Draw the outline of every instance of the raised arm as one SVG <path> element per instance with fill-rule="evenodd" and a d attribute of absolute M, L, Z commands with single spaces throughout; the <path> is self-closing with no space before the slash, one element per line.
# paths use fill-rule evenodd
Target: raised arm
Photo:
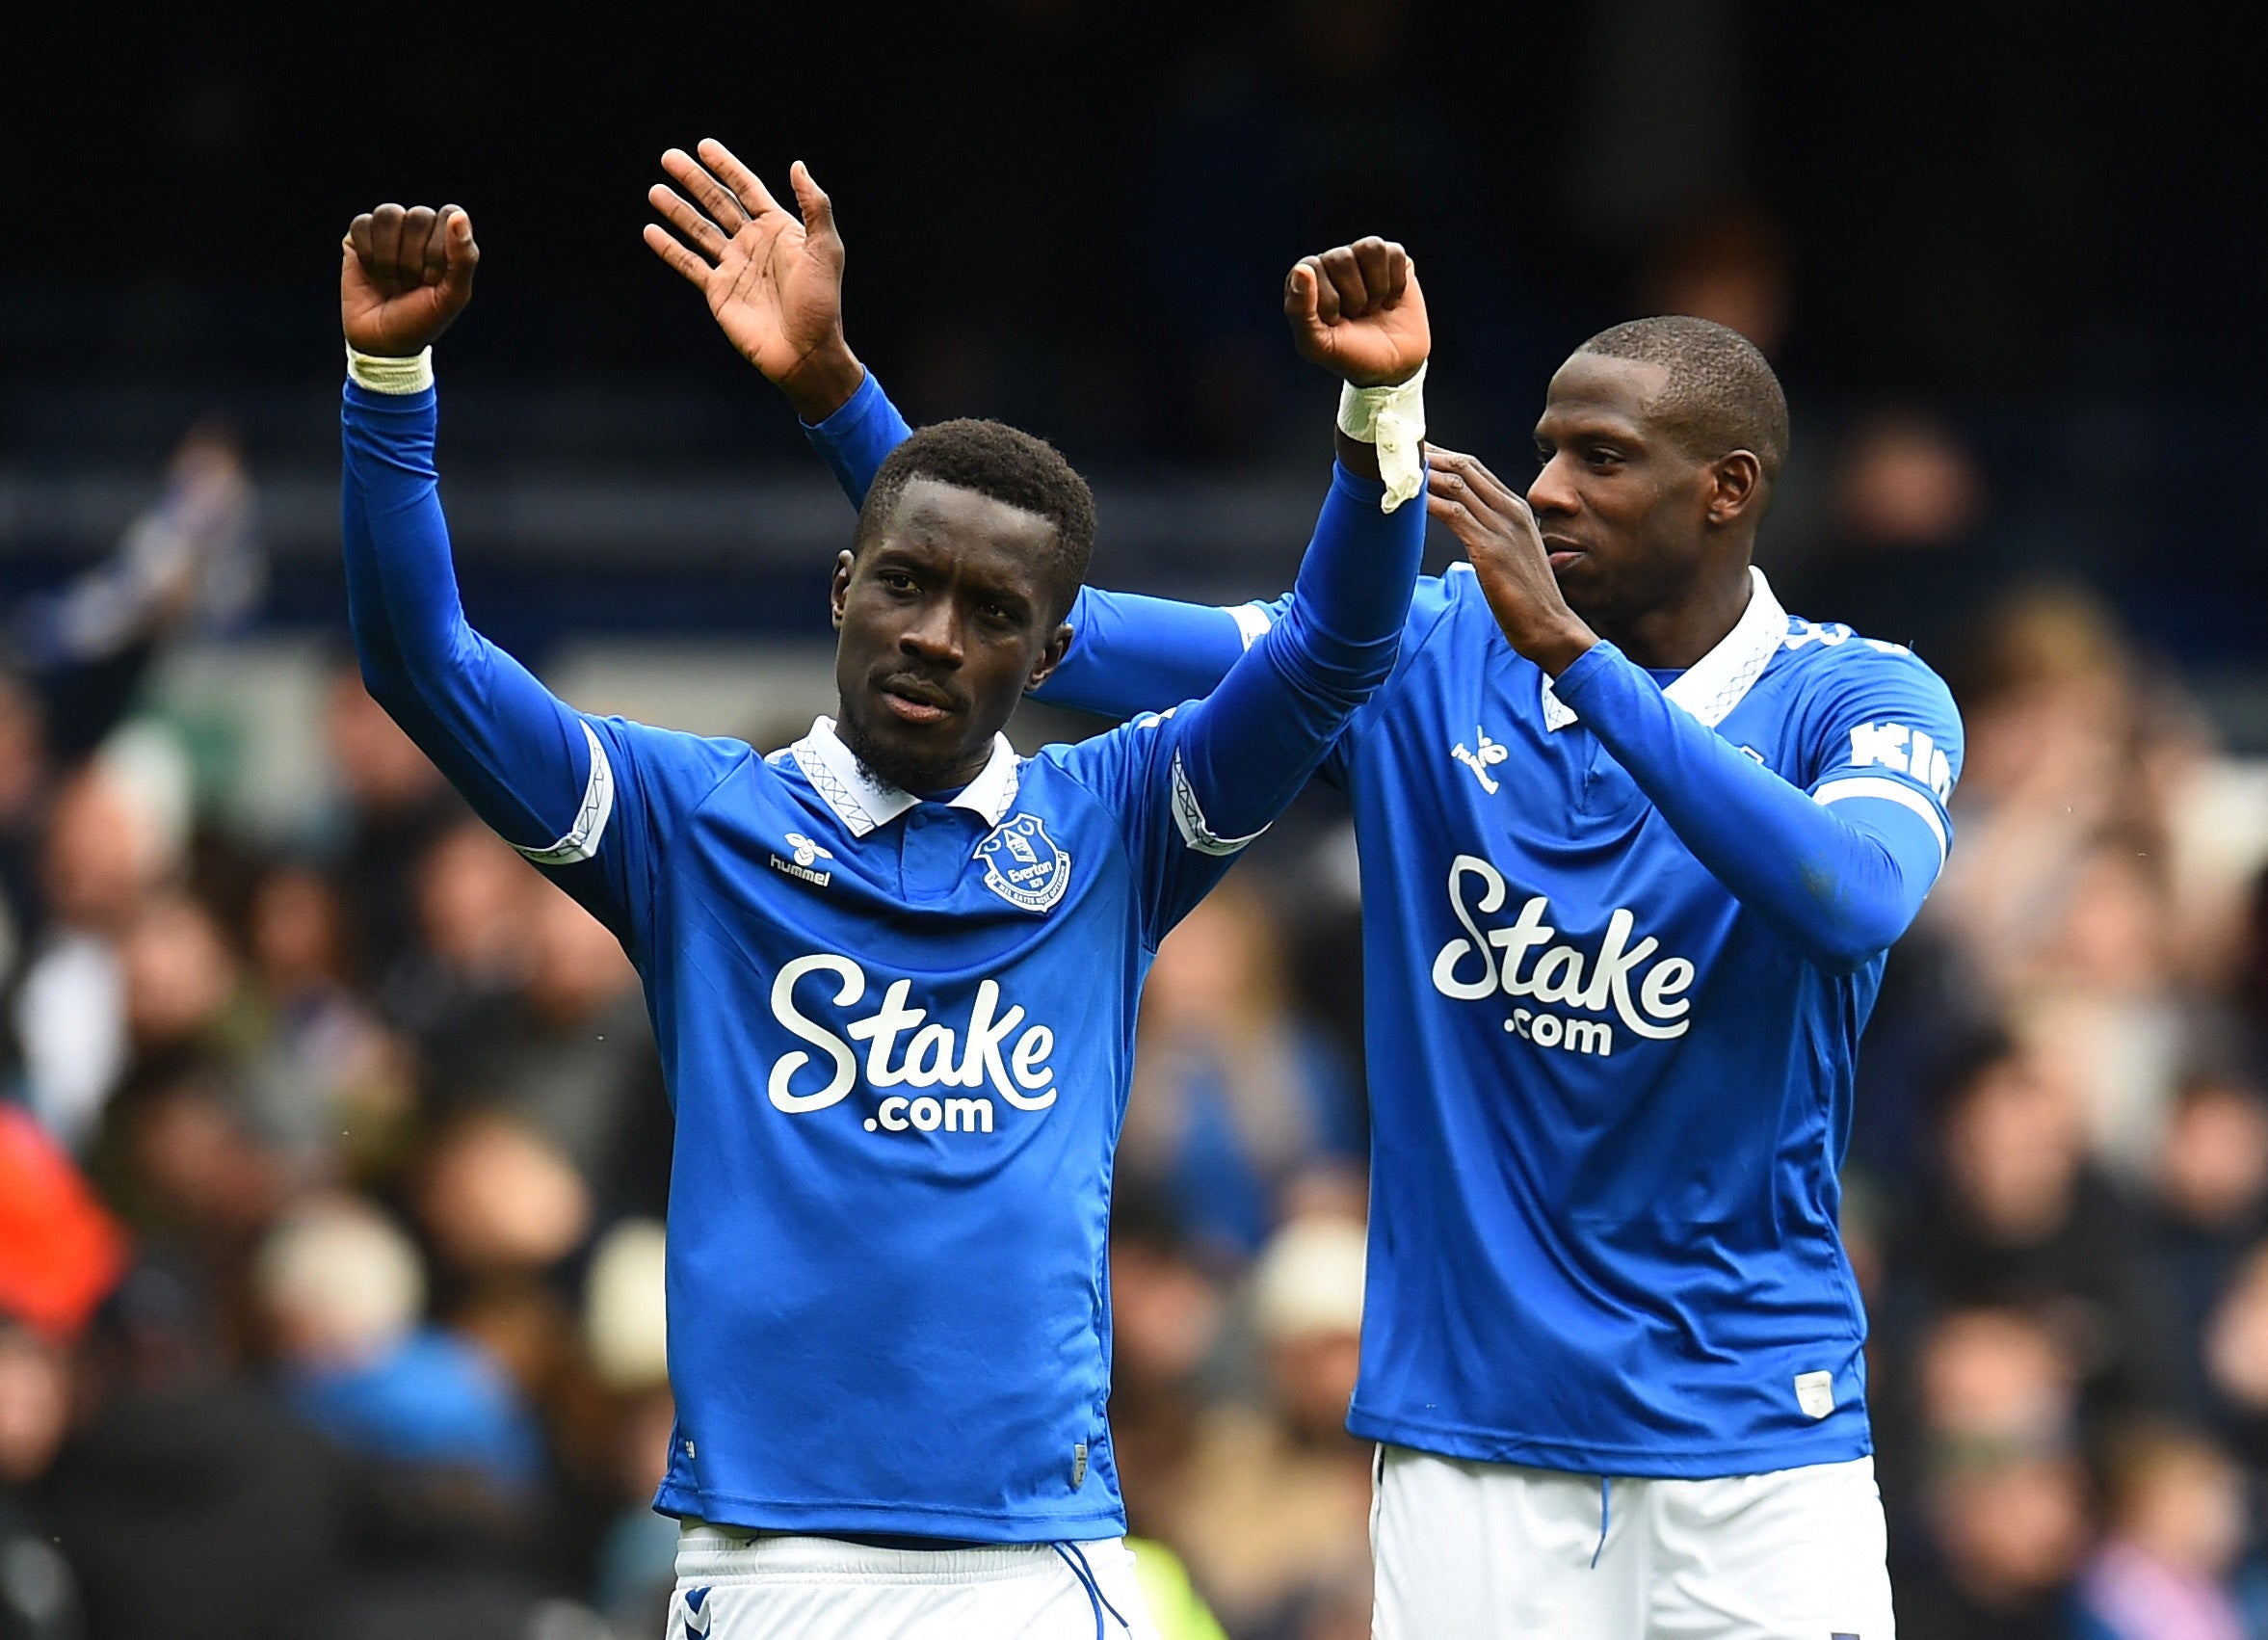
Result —
<path fill-rule="evenodd" d="M 1415 381 L 1431 343 L 1421 295 L 1401 248 L 1370 239 L 1302 262 L 1287 281 L 1285 307 L 1302 353 L 1345 380 L 1333 478 L 1287 608 L 1240 652 L 1206 697 L 1074 748 L 1068 757 L 1093 762 L 1128 796 L 1129 838 L 1146 862 L 1147 931 L 1159 939 L 1297 794 L 1395 663 L 1422 552 L 1424 513 L 1413 501 L 1423 482 L 1414 456 L 1422 430 Z"/>
<path fill-rule="evenodd" d="M 1850 767 L 1822 769 L 1808 791 L 1767 768 L 1668 700 L 1651 675 L 1595 634 L 1565 605 L 1527 504 L 1468 455 L 1434 450 L 1429 506 L 1467 548 L 1492 611 L 1514 648 L 1552 675 L 1554 691 L 1623 767 L 1697 860 L 1809 960 L 1835 970 L 1862 965 L 1904 935 L 1943 865 L 1950 834 L 1942 807 L 1958 767 L 1960 725 L 1941 684 L 1904 679 L 1846 704 L 1825 738 L 1851 744 Z M 1866 750 L 1888 723 L 1919 727 L 1947 753 L 1910 776 L 1903 754 L 1894 768 Z"/>
<path fill-rule="evenodd" d="M 344 389 L 342 515 L 350 622 L 366 687 L 500 835 L 541 865 L 569 865 L 591 859 L 615 796 L 611 771 L 595 731 L 514 659 L 470 628 L 462 610 L 434 463 L 437 410 L 430 345 L 468 303 L 479 254 L 466 212 L 389 205 L 356 219 L 342 249 L 341 309 L 349 355 L 349 380 Z"/>
<path fill-rule="evenodd" d="M 672 147 L 661 159 L 671 183 L 651 187 L 647 200 L 675 233 L 655 223 L 645 229 L 646 243 L 702 295 L 726 339 L 790 400 L 808 438 L 854 506 L 860 505 L 883 459 L 911 433 L 907 421 L 846 342 L 842 318 L 843 244 L 831 201 L 800 161 L 788 172 L 798 210 L 789 212 L 751 170 L 719 142 L 704 139 L 693 154 Z M 1121 719 L 1208 695 L 1279 611 L 1282 603 L 1227 609 L 1090 588 L 1084 589 L 1068 619 L 1075 637 L 1065 662 L 1035 695 L 1046 701 Z"/>
<path fill-rule="evenodd" d="M 1338 464 L 1287 608 L 1242 653 L 1196 707 L 1179 754 L 1210 830 L 1231 837 L 1263 829 L 1304 784 L 1354 711 L 1385 681 L 1394 663 L 1423 549 L 1424 508 L 1412 505 L 1423 482 L 1416 459 L 1423 429 L 1417 391 L 1430 347 L 1430 329 L 1414 270 L 1399 245 L 1369 238 L 1301 261 L 1286 279 L 1285 311 L 1301 354 L 1346 383 L 1335 436 Z"/>

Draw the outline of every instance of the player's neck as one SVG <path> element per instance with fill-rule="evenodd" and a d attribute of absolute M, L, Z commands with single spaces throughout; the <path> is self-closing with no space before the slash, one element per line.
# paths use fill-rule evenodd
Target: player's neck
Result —
<path fill-rule="evenodd" d="M 1754 588 L 1746 561 L 1727 571 L 1699 579 L 1679 601 L 1645 611 L 1623 622 L 1592 620 L 1593 628 L 1642 668 L 1681 671 L 1696 664 L 1727 638 L 1746 612 Z"/>

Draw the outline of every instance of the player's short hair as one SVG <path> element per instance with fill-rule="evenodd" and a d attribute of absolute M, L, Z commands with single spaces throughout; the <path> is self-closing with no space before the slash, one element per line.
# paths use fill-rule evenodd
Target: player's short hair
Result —
<path fill-rule="evenodd" d="M 964 489 L 1047 519 L 1055 528 L 1053 581 L 1059 595 L 1056 618 L 1068 612 L 1089 569 L 1096 528 L 1094 502 L 1089 486 L 1058 450 L 1044 439 L 996 421 L 962 417 L 922 427 L 890 452 L 878 470 L 861 510 L 853 550 L 859 551 L 889 520 L 908 483 L 920 477 Z"/>
<path fill-rule="evenodd" d="M 1783 389 L 1768 361 L 1752 342 L 1728 327 L 1695 316 L 1654 316 L 1619 324 L 1588 339 L 1577 352 L 1656 364 L 1667 370 L 1669 382 L 1649 411 L 1673 431 L 1689 453 L 1701 460 L 1711 460 L 1739 448 L 1755 454 L 1768 484 L 1778 480 L 1789 444 L 1789 416 Z"/>

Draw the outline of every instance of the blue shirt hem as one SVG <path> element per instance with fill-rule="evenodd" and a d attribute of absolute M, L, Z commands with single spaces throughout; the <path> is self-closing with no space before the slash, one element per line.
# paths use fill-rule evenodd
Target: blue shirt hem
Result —
<path fill-rule="evenodd" d="M 981 1511 L 934 1506 L 836 1501 L 818 1503 L 740 1497 L 666 1483 L 658 1491 L 653 1507 L 663 1515 L 696 1519 L 714 1525 L 747 1529 L 827 1534 L 856 1532 L 1015 1544 L 1094 1540 L 1123 1535 L 1128 1530 L 1122 1507 L 1042 1513 L 1028 1511 Z"/>
<path fill-rule="evenodd" d="M 1720 1479 L 1853 1460 L 1873 1454 L 1870 1427 L 1861 1418 L 1854 1430 L 1836 1426 L 1807 1432 L 1800 1438 L 1669 1451 L 1658 1445 L 1625 1448 L 1610 1444 L 1544 1439 L 1503 1431 L 1433 1424 L 1368 1413 L 1358 1405 L 1351 1409 L 1346 1427 L 1356 1437 L 1466 1461 L 1514 1465 L 1575 1473 L 1631 1478 Z"/>

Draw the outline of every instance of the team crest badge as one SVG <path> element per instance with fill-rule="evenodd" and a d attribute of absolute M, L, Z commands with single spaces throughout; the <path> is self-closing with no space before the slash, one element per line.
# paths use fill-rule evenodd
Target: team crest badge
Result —
<path fill-rule="evenodd" d="M 1068 886 L 1070 859 L 1048 835 L 1039 817 L 1019 813 L 995 828 L 977 848 L 976 857 L 984 862 L 987 886 L 1013 906 L 1035 914 L 1047 913 L 1060 901 Z"/>

